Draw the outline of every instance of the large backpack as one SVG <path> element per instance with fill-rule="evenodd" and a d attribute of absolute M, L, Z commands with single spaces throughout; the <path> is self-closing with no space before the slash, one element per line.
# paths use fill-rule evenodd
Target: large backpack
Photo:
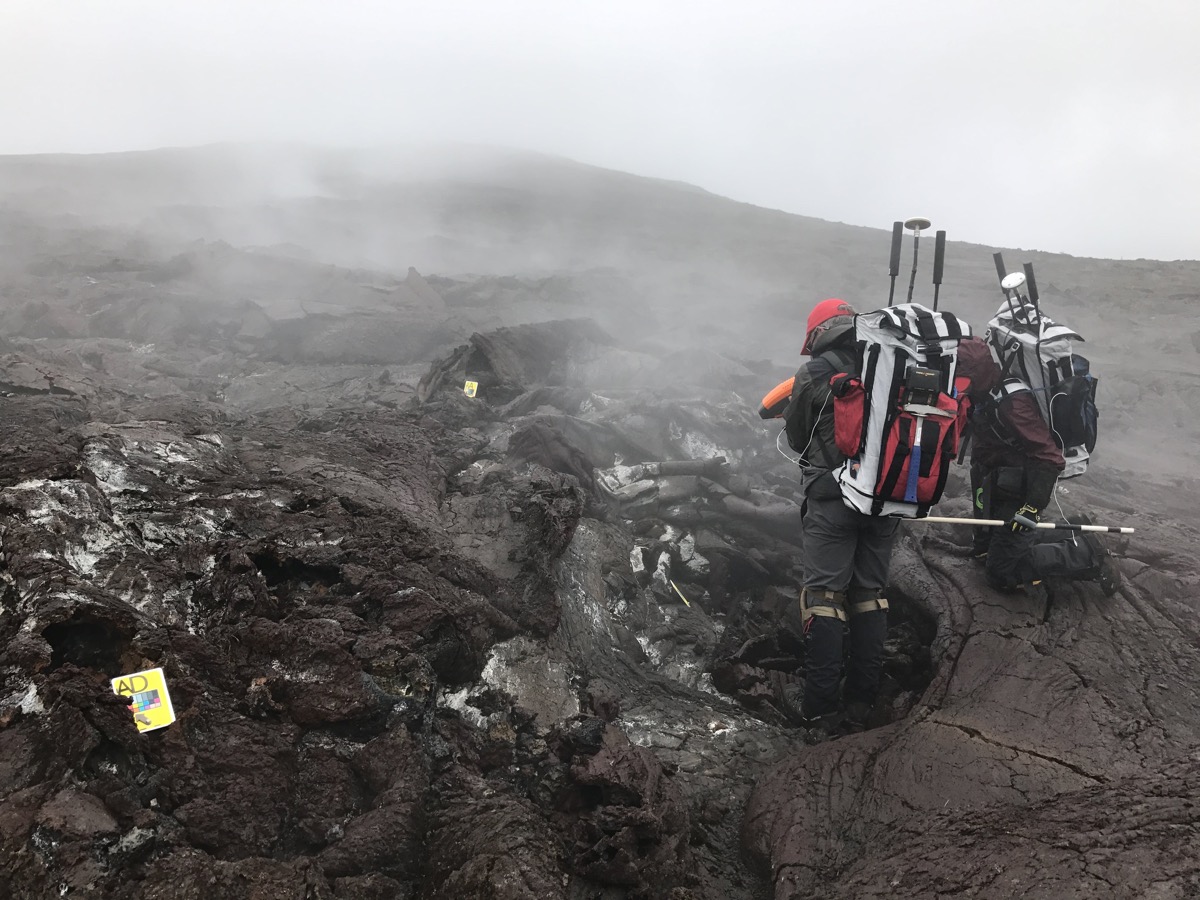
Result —
<path fill-rule="evenodd" d="M 1098 380 L 1091 372 L 1088 360 L 1074 351 L 1074 343 L 1084 341 L 1078 333 L 1053 321 L 1034 304 L 1027 302 L 1005 302 L 989 322 L 985 338 L 1001 366 L 1003 381 L 997 392 L 998 397 L 1022 391 L 1031 391 L 1046 423 L 1063 453 L 1066 465 L 1059 478 L 1077 477 L 1086 471 L 1097 441 L 1098 411 L 1095 400 Z"/>
<path fill-rule="evenodd" d="M 970 335 L 969 325 L 950 313 L 934 311 L 914 302 L 857 315 L 855 325 L 858 375 L 846 374 L 832 378 L 836 443 L 846 459 L 832 471 L 848 506 L 868 515 L 923 518 L 942 495 L 950 465 L 957 451 L 962 421 L 960 403 L 954 388 L 959 340 Z"/>

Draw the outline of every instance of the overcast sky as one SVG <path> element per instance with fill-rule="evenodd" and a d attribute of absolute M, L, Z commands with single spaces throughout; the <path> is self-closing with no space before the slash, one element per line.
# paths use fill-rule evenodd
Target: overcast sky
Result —
<path fill-rule="evenodd" d="M 955 240 L 1102 257 L 1199 258 L 1200 250 L 1200 1 L 1126 0 L 785 2 L 514 0 L 391 0 L 4 0 L 0 6 L 0 153 L 91 152 L 262 138 L 367 147 L 394 140 L 453 139 L 535 149 L 629 172 L 686 181 L 731 198 L 831 220 L 887 229 L 894 219 L 923 214 Z"/>

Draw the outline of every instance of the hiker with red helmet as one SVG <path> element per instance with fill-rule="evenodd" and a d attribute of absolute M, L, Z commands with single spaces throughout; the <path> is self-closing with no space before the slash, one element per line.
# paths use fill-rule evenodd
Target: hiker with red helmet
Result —
<path fill-rule="evenodd" d="M 786 416 L 789 441 L 799 451 L 804 508 L 802 523 L 802 561 L 804 572 L 801 602 L 806 648 L 804 685 L 790 686 L 784 690 L 784 706 L 790 718 L 809 729 L 810 737 L 819 738 L 834 730 L 843 716 L 848 726 L 862 725 L 878 694 L 887 629 L 886 602 L 880 597 L 887 580 L 899 519 L 867 515 L 848 506 L 831 472 L 847 458 L 836 448 L 830 379 L 838 373 L 856 372 L 858 365 L 855 344 L 855 310 L 842 299 L 830 298 L 816 305 L 809 317 L 802 353 L 812 358 L 797 371 Z M 848 635 L 850 655 L 843 674 L 843 643 Z"/>
<path fill-rule="evenodd" d="M 1035 588 L 1048 578 L 1098 581 L 1105 595 L 1112 595 L 1120 585 L 1120 573 L 1110 555 L 1094 535 L 1062 531 L 1038 531 L 1014 517 L 1018 515 L 1030 523 L 1036 523 L 1050 504 L 1065 463 L 1064 455 L 1029 389 L 1006 389 L 1001 369 L 986 341 L 968 337 L 959 344 L 958 373 L 970 381 L 971 413 L 971 475 L 975 517 L 1008 521 L 1004 527 L 976 527 L 973 545 L 974 556 L 985 564 L 986 578 L 997 589 Z"/>

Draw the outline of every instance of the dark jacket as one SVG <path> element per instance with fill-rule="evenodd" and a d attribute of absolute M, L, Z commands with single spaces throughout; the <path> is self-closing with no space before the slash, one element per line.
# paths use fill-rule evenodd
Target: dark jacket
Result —
<path fill-rule="evenodd" d="M 837 318 L 830 327 L 817 337 L 812 348 L 812 358 L 799 368 L 795 377 L 790 404 L 786 414 L 789 438 L 798 438 L 795 449 L 800 453 L 801 479 L 803 489 L 807 491 L 811 484 L 846 459 L 835 446 L 833 403 L 829 383 L 830 377 L 840 372 L 852 371 L 856 364 L 854 345 L 854 319 L 851 315 Z"/>
<path fill-rule="evenodd" d="M 995 390 L 1000 384 L 1001 369 L 995 361 L 987 344 L 982 339 L 971 337 L 960 342 L 958 352 L 958 374 L 971 378 L 970 396 L 972 400 L 971 451 L 972 464 L 980 467 L 986 472 L 994 472 L 1002 468 L 1020 468 L 1025 470 L 1029 496 L 1025 499 L 1040 510 L 1048 503 L 1057 477 L 1065 465 L 1063 455 L 1041 413 L 1032 391 L 1026 390 L 1001 396 Z"/>

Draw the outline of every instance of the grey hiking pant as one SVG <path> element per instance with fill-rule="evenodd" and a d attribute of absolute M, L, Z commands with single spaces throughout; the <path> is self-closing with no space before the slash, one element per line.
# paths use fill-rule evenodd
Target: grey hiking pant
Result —
<path fill-rule="evenodd" d="M 812 718 L 836 711 L 839 706 L 839 685 L 842 677 L 844 639 L 849 634 L 849 657 L 845 673 L 844 701 L 873 703 L 878 692 L 888 623 L 885 608 L 853 613 L 855 605 L 879 597 L 887 581 L 892 551 L 899 525 L 898 519 L 868 516 L 847 507 L 831 477 L 825 476 L 810 485 L 802 527 L 804 587 L 811 594 L 830 591 L 846 596 L 841 606 L 846 620 L 828 615 L 812 615 L 805 621 L 806 667 L 802 716 Z M 810 596 L 809 606 L 837 606 L 837 602 Z"/>

